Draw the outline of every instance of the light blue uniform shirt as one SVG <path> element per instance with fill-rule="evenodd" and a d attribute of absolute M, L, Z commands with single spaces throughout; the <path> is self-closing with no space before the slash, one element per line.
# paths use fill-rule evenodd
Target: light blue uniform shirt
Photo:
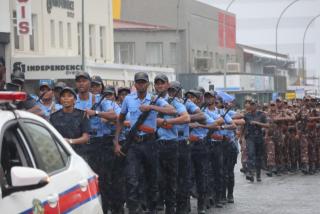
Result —
<path fill-rule="evenodd" d="M 191 131 L 190 135 L 192 135 L 196 136 L 202 140 L 207 136 L 209 130 L 205 128 L 195 128 Z M 205 124 L 210 125 L 214 123 L 216 121 L 212 118 L 211 118 L 208 114 L 204 112 L 204 114 L 206 118 Z"/>
<path fill-rule="evenodd" d="M 79 96 L 80 95 L 77 95 L 77 99 L 75 104 L 75 108 L 82 110 L 85 110 L 90 109 L 93 107 L 94 103 L 98 103 L 100 100 L 100 95 L 94 95 L 91 93 L 89 93 L 89 99 L 87 100 L 81 100 Z M 96 116 L 91 116 L 90 119 L 90 124 L 89 131 L 90 137 L 101 137 L 103 136 L 103 132 L 101 118 L 100 118 Z M 95 96 L 95 100 L 93 100 L 93 96 Z M 100 106 L 97 109 L 99 112 L 100 108 L 99 110 Z"/>
<path fill-rule="evenodd" d="M 55 105 L 53 104 L 49 106 L 46 106 L 39 101 L 38 101 L 36 105 L 38 105 L 44 113 L 44 115 L 45 119 L 49 119 L 52 109 L 52 105 Z"/>
<path fill-rule="evenodd" d="M 127 95 L 124 101 L 123 102 L 121 109 L 121 114 L 125 114 L 130 113 L 130 117 L 129 119 L 131 128 L 134 124 L 135 124 L 138 118 L 141 114 L 142 113 L 139 108 L 142 105 L 149 105 L 152 100 L 152 95 L 148 93 L 147 93 L 145 98 L 142 100 L 139 99 L 137 93 L 132 93 L 128 95 Z M 143 125 L 147 126 L 153 129 L 156 131 L 157 126 L 156 122 L 158 113 L 155 111 L 151 111 L 148 116 L 146 120 L 144 121 Z M 163 98 L 159 98 L 157 101 L 156 105 L 162 107 L 168 105 L 168 104 Z M 146 133 L 142 131 L 138 131 L 138 134 L 141 135 L 147 134 Z"/>
<path fill-rule="evenodd" d="M 177 125 L 173 125 L 171 129 L 161 128 L 161 126 L 158 130 L 158 136 L 159 136 L 158 140 L 177 140 L 178 134 L 178 127 Z M 171 103 L 171 104 L 176 110 L 178 115 L 180 115 L 183 113 L 187 112 L 186 107 L 176 99 L 174 99 Z M 170 115 L 164 115 L 163 119 L 169 119 L 174 117 Z"/>
<path fill-rule="evenodd" d="M 179 142 L 181 140 L 187 140 L 189 137 L 189 125 L 188 123 L 186 124 L 182 124 L 176 125 L 178 130 L 178 133 L 183 133 L 183 135 L 179 134 L 178 138 Z M 186 109 L 189 114 L 193 114 L 200 108 L 190 100 L 187 100 L 185 104 Z"/>

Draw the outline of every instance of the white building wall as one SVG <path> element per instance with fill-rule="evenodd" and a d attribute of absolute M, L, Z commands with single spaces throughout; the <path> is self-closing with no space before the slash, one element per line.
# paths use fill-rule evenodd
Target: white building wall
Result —
<path fill-rule="evenodd" d="M 47 8 L 47 1 L 39 0 L 32 0 L 32 13 L 37 16 L 36 20 L 37 24 L 36 35 L 37 39 L 35 51 L 31 51 L 30 48 L 29 36 L 23 36 L 22 41 L 23 44 L 20 50 L 15 49 L 14 44 L 14 33 L 11 34 L 12 52 L 12 57 L 35 56 L 33 57 L 40 56 L 54 57 L 65 56 L 78 56 L 78 37 L 77 26 L 81 21 L 82 15 L 81 10 L 82 8 L 81 1 L 77 0 L 69 0 L 74 3 L 74 9 L 73 11 L 55 7 L 52 8 L 51 13 L 48 13 Z M 111 0 L 91 0 L 85 2 L 85 55 L 87 60 L 94 60 L 95 62 L 108 63 L 113 63 L 113 33 L 112 10 L 112 5 Z M 89 24 L 95 25 L 95 53 L 91 58 L 89 55 Z M 104 57 L 100 57 L 100 44 L 99 31 L 100 27 L 105 27 L 105 48 L 106 52 Z M 55 48 L 51 44 L 51 28 L 50 21 L 54 20 L 55 32 Z M 63 47 L 59 47 L 59 24 L 60 20 L 63 24 Z M 71 23 L 71 39 L 72 45 L 70 49 L 68 46 L 67 23 Z M 16 10 L 15 1 L 10 1 L 10 7 L 12 11 Z M 73 13 L 75 17 L 70 17 L 66 14 L 70 12 Z M 11 32 L 14 32 L 13 23 L 11 22 Z M 11 14 L 11 19 L 12 21 L 12 13 Z"/>

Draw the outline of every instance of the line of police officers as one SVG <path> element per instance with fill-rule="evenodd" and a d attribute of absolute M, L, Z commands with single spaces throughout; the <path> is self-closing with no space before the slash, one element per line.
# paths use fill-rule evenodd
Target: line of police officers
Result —
<path fill-rule="evenodd" d="M 41 84 L 39 98 L 33 103 L 31 98 L 23 104 L 22 108 L 48 119 L 52 124 L 71 145 L 78 154 L 82 156 L 99 176 L 101 193 L 104 212 L 123 213 L 125 203 L 131 213 L 141 213 L 142 207 L 149 214 L 165 208 L 165 213 L 188 213 L 190 209 L 190 196 L 196 197 L 198 213 L 206 213 L 206 208 L 213 206 L 220 208 L 227 202 L 233 203 L 234 169 L 239 151 L 237 139 L 241 142 L 243 169 L 248 180 L 253 181 L 255 172 L 257 181 L 261 181 L 261 169 L 266 161 L 269 176 L 289 167 L 293 170 L 299 167 L 304 170 L 314 171 L 319 167 L 320 153 L 318 143 L 314 143 L 318 133 L 311 131 L 319 128 L 316 124 L 318 114 L 313 102 L 307 100 L 298 108 L 288 111 L 281 100 L 270 104 L 265 112 L 257 110 L 257 103 L 253 100 L 246 101 L 245 111 L 241 113 L 234 112 L 232 103 L 227 103 L 214 92 L 204 92 L 204 90 L 189 90 L 182 98 L 182 87 L 179 82 L 169 82 L 167 76 L 161 74 L 156 76 L 154 80 L 156 96 L 147 92 L 150 84 L 148 74 L 141 72 L 137 73 L 134 78 L 136 91 L 131 93 L 129 88 L 118 88 L 117 95 L 113 87 L 104 87 L 102 79 L 97 76 L 90 77 L 87 72 L 80 72 L 75 77 L 76 91 L 60 82 L 53 87 L 45 82 Z M 149 112 L 148 116 L 138 128 L 138 132 L 128 140 L 127 134 L 143 112 Z M 23 88 L 24 77 L 22 72 L 17 72 L 12 75 L 12 84 Z"/>
<path fill-rule="evenodd" d="M 165 209 L 165 213 L 190 213 L 190 196 L 197 197 L 198 213 L 205 213 L 208 206 L 222 207 L 226 202 L 233 203 L 234 172 L 238 151 L 235 135 L 236 126 L 244 123 L 243 119 L 231 119 L 235 117 L 242 118 L 228 106 L 213 92 L 204 92 L 200 90 L 190 90 L 182 98 L 182 87 L 179 82 L 169 82 L 167 76 L 160 74 L 154 80 L 156 95 L 149 94 L 148 89 L 150 84 L 148 74 L 141 72 L 136 74 L 134 78 L 136 91 L 131 93 L 129 88 L 119 88 L 117 100 L 114 87 L 104 87 L 102 80 L 99 76 L 90 77 L 87 72 L 80 72 L 75 77 L 76 91 L 62 83 L 57 83 L 54 87 L 44 82 L 39 87 L 39 97 L 33 102 L 24 103 L 22 108 L 37 114 L 49 120 L 52 124 L 71 145 L 78 154 L 82 156 L 99 176 L 99 182 L 104 212 L 123 213 L 125 203 L 130 213 L 140 213 L 143 207 L 147 213 L 156 213 L 157 209 Z M 138 132 L 131 139 L 127 139 L 126 135 L 139 118 L 142 112 L 149 112 L 148 116 L 138 128 Z M 15 72 L 12 76 L 12 85 L 23 88 L 24 76 L 22 72 Z M 129 144 L 129 145 L 124 151 L 122 146 Z M 154 105 L 149 104 L 154 101 Z"/>

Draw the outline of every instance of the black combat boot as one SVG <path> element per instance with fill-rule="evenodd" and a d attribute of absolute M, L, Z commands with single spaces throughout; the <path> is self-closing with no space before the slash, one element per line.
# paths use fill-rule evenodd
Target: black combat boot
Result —
<path fill-rule="evenodd" d="M 308 175 L 308 165 L 307 164 L 303 164 L 302 163 L 301 168 L 302 173 L 306 175 L 307 173 Z"/>
<path fill-rule="evenodd" d="M 204 195 L 200 194 L 199 195 L 197 203 L 197 206 L 198 214 L 205 214 L 206 212 L 205 205 L 206 197 Z"/>
<path fill-rule="evenodd" d="M 252 172 L 251 171 L 247 171 L 246 175 L 246 179 L 252 182 L 254 182 L 254 177 Z"/>
<path fill-rule="evenodd" d="M 230 203 L 234 203 L 233 191 L 234 189 L 234 179 L 230 179 L 228 183 L 227 190 L 228 191 L 227 198 L 227 202 Z"/>
<path fill-rule="evenodd" d="M 219 192 L 220 193 L 216 193 L 215 203 L 215 207 L 218 208 L 223 208 L 223 204 L 221 202 L 221 193 Z"/>
<path fill-rule="evenodd" d="M 272 177 L 273 175 L 272 170 L 268 170 L 266 173 L 266 174 L 268 177 Z"/>
<path fill-rule="evenodd" d="M 256 178 L 257 182 L 261 182 L 262 181 L 261 178 L 261 169 L 257 169 L 256 172 Z"/>

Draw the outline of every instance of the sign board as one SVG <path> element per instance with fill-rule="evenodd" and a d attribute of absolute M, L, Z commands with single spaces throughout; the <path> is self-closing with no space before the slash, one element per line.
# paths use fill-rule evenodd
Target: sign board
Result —
<path fill-rule="evenodd" d="M 32 19 L 31 4 L 31 0 L 16 0 L 16 6 L 17 30 L 18 35 L 32 35 Z"/>
<path fill-rule="evenodd" d="M 27 80 L 56 79 L 73 79 L 76 73 L 82 70 L 81 57 L 26 57 L 24 58 L 13 58 L 12 70 L 19 70 L 24 72 Z"/>
<path fill-rule="evenodd" d="M 289 92 L 285 94 L 285 96 L 287 100 L 291 100 L 296 99 L 296 93 L 294 92 Z"/>

